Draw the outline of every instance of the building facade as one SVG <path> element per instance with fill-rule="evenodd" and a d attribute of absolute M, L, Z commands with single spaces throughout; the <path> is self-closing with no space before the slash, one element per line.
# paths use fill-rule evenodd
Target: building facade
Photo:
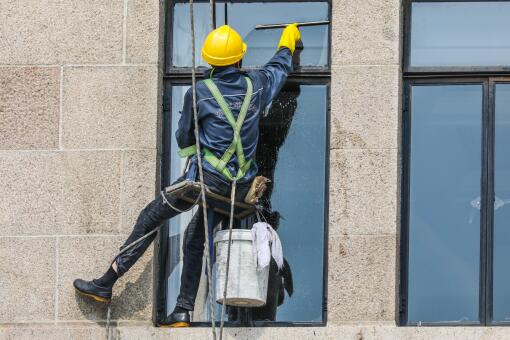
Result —
<path fill-rule="evenodd" d="M 182 329 L 154 328 L 161 286 L 166 284 L 161 278 L 160 242 L 120 281 L 114 292 L 110 317 L 105 305 L 85 302 L 75 293 L 71 283 L 75 277 L 89 278 L 102 272 L 130 231 L 138 213 L 160 190 L 166 174 L 161 164 L 167 164 L 169 150 L 165 148 L 165 94 L 180 81 L 186 85 L 186 76 L 168 69 L 168 36 L 172 34 L 172 4 L 154 0 L 23 1 L 1 0 L 0 7 L 0 242 L 0 339 L 97 339 L 109 337 L 116 339 L 205 339 L 211 337 L 211 329 L 205 325 Z M 331 23 L 326 44 L 329 49 L 324 69 L 304 70 L 299 79 L 318 77 L 327 88 L 325 135 L 329 136 L 324 152 L 326 180 L 324 263 L 322 304 L 323 318 L 316 324 L 291 323 L 257 327 L 228 327 L 225 332 L 227 339 L 343 339 L 362 340 L 403 339 L 510 339 L 510 331 L 504 327 L 409 327 L 402 320 L 401 263 L 402 156 L 407 150 L 403 146 L 404 77 L 404 18 L 408 4 L 397 0 L 334 0 L 327 3 Z"/>

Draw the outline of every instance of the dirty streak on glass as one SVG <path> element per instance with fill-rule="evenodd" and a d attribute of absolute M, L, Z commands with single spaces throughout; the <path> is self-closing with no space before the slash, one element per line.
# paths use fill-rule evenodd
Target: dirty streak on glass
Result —
<path fill-rule="evenodd" d="M 324 237 L 325 217 L 326 123 L 327 87 L 323 85 L 287 85 L 273 102 L 272 106 L 261 119 L 261 141 L 258 154 L 265 155 L 264 159 L 259 160 L 261 171 L 272 172 L 273 188 L 270 198 L 273 211 L 278 211 L 282 217 L 279 224 L 278 232 L 281 239 L 285 257 L 291 269 L 294 282 L 294 294 L 291 298 L 286 294 L 284 304 L 277 308 L 276 321 L 304 321 L 321 322 L 323 307 Z M 179 290 L 182 261 L 182 235 L 192 214 L 188 213 L 171 220 L 169 238 L 169 275 L 167 283 L 167 314 L 173 310 Z M 173 86 L 172 91 L 172 116 L 171 179 L 175 180 L 181 173 L 184 163 L 177 155 L 177 147 L 174 137 L 185 92 L 188 86 Z M 202 275 L 193 318 L 195 322 L 208 320 L 206 277 Z M 283 132 L 277 136 L 271 134 L 275 130 Z"/>
<path fill-rule="evenodd" d="M 191 67 L 192 63 L 191 58 L 190 11 L 189 3 L 176 3 L 173 12 L 173 24 L 171 31 L 173 35 L 172 42 L 172 66 L 177 67 Z M 197 66 L 208 66 L 201 58 L 201 47 L 206 36 L 210 29 L 210 18 L 209 3 L 194 3 L 195 31 L 195 39 L 196 45 L 195 58 Z M 216 3 L 216 25 L 224 25 L 224 4 Z"/>
<path fill-rule="evenodd" d="M 482 85 L 448 85 L 444 86 L 428 85 L 412 87 L 411 118 L 409 232 L 408 322 L 479 322 L 480 209 L 482 106 Z"/>
<path fill-rule="evenodd" d="M 416 2 L 412 4 L 410 65 L 415 67 L 424 66 L 510 66 L 510 2 L 501 1 L 473 2 L 467 2 Z"/>
<path fill-rule="evenodd" d="M 282 29 L 275 29 L 255 30 L 256 24 L 269 24 L 329 20 L 328 2 L 306 2 L 286 3 L 270 2 L 268 3 L 227 3 L 228 24 L 238 31 L 249 46 L 243 62 L 243 66 L 260 66 L 266 63 L 276 51 Z M 326 66 L 328 62 L 328 25 L 300 27 L 304 49 L 300 56 L 300 66 Z"/>
<path fill-rule="evenodd" d="M 510 272 L 509 268 L 510 250 L 510 160 L 508 149 L 510 142 L 510 84 L 496 84 L 495 93 L 495 163 L 494 167 L 495 185 L 494 220 L 493 249 L 493 320 L 510 322 Z"/>

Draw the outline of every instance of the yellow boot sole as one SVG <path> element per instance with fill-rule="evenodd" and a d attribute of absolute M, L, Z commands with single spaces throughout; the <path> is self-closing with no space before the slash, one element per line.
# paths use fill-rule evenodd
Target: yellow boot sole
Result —
<path fill-rule="evenodd" d="M 107 303 L 111 301 L 111 299 L 106 298 L 98 296 L 93 294 L 87 293 L 84 292 L 79 290 L 80 289 L 75 288 L 76 291 L 80 294 L 84 296 L 90 297 L 96 301 L 100 302 Z"/>
<path fill-rule="evenodd" d="M 179 328 L 190 327 L 190 324 L 185 322 L 178 322 L 168 325 L 160 325 L 161 328 Z"/>

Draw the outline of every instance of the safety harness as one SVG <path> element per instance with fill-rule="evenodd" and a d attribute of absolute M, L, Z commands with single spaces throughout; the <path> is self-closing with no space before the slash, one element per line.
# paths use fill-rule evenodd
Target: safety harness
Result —
<path fill-rule="evenodd" d="M 252 160 L 246 161 L 240 134 L 242 126 L 249 108 L 253 92 L 253 86 L 251 80 L 246 76 L 247 90 L 239 114 L 237 122 L 229 106 L 216 85 L 210 78 L 203 81 L 224 113 L 233 130 L 233 141 L 224 153 L 220 159 L 214 153 L 203 146 L 204 159 L 228 180 L 232 182 L 243 178 L 249 170 L 252 164 Z M 195 145 L 179 150 L 179 156 L 185 158 L 197 154 L 197 147 Z M 235 154 L 236 155 L 238 164 L 238 170 L 235 176 L 230 172 L 227 165 Z"/>

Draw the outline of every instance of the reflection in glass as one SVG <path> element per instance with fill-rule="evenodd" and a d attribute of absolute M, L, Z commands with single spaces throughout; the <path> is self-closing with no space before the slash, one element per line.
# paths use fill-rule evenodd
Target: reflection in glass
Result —
<path fill-rule="evenodd" d="M 280 235 L 284 249 L 284 255 L 289 264 L 292 274 L 294 294 L 279 307 L 276 316 L 276 321 L 322 321 L 323 300 L 324 213 L 325 181 L 326 118 L 326 86 L 322 85 L 287 85 L 272 105 L 267 115 L 261 119 L 261 132 L 257 160 L 260 167 L 260 173 L 272 180 L 272 185 L 266 194 L 265 206 L 273 211 L 268 218 Z"/>
<path fill-rule="evenodd" d="M 496 321 L 510 321 L 510 272 L 508 263 L 510 258 L 510 159 L 508 156 L 508 147 L 510 144 L 510 84 L 496 84 L 495 93 L 495 164 L 494 168 L 495 184 L 494 221 L 493 248 L 493 319 Z"/>
<path fill-rule="evenodd" d="M 271 58 L 276 51 L 282 29 L 255 30 L 256 24 L 267 24 L 329 20 L 328 2 L 313 2 L 285 3 L 272 2 L 268 3 L 227 3 L 228 23 L 241 34 L 249 47 L 243 62 L 243 66 L 261 66 Z M 301 27 L 300 30 L 304 49 L 300 56 L 300 66 L 323 66 L 328 64 L 328 25 L 317 26 Z"/>
<path fill-rule="evenodd" d="M 264 206 L 272 211 L 266 215 L 277 229 L 282 243 L 289 272 L 279 275 L 273 274 L 266 308 L 258 308 L 242 312 L 238 309 L 228 309 L 229 320 L 238 320 L 247 315 L 250 320 L 303 321 L 322 322 L 323 298 L 325 199 L 326 133 L 326 113 L 327 87 L 323 85 L 288 85 L 284 88 L 261 120 L 261 132 L 257 156 L 260 172 L 273 180 L 272 185 L 265 197 Z M 168 264 L 171 268 L 167 283 L 167 314 L 173 310 L 179 287 L 181 256 L 181 236 L 190 218 L 190 214 L 180 219 L 173 219 L 170 223 Z M 202 275 L 193 321 L 208 321 L 206 277 Z M 172 92 L 172 139 L 176 128 L 186 87 L 174 86 Z M 171 179 L 177 178 L 182 170 L 183 163 L 177 156 L 177 144 L 172 142 L 171 159 Z M 288 297 L 289 283 L 294 293 L 292 297 Z M 281 280 L 284 275 L 287 280 L 293 278 L 283 286 Z"/>
<path fill-rule="evenodd" d="M 173 18 L 173 25 L 171 31 L 173 35 L 172 42 L 172 65 L 176 67 L 190 67 L 192 62 L 191 57 L 190 15 L 188 3 L 177 3 L 174 5 Z M 209 3 L 195 3 L 194 5 L 196 54 L 195 54 L 196 66 L 207 66 L 201 55 L 201 50 L 202 44 L 211 28 L 210 23 L 210 18 Z M 224 5 L 216 2 L 216 25 L 224 25 Z"/>
<path fill-rule="evenodd" d="M 510 41 L 509 37 L 510 27 L 510 2 L 498 1 L 481 2 L 413 2 L 412 7 L 411 32 L 411 66 L 504 66 L 510 64 Z"/>
<path fill-rule="evenodd" d="M 409 233 L 408 322 L 477 322 L 479 318 L 480 210 L 473 203 L 480 195 L 482 110 L 482 85 L 460 85 L 432 86 L 412 86 L 411 113 Z"/>

